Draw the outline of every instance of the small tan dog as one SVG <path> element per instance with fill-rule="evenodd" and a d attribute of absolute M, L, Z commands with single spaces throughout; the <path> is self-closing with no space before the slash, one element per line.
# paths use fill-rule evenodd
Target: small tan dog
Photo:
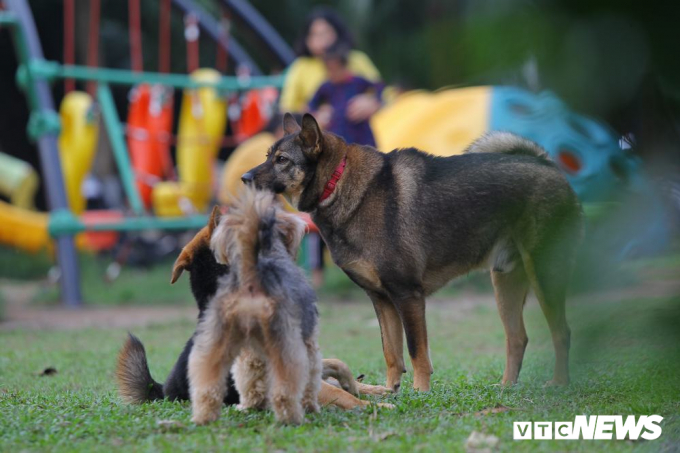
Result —
<path fill-rule="evenodd" d="M 222 217 L 212 236 L 211 247 L 218 263 L 230 263 L 231 272 L 221 279 L 216 293 L 199 323 L 188 365 L 188 373 L 194 423 L 201 424 L 216 420 L 219 416 L 226 389 L 225 380 L 230 368 L 234 365 L 234 381 L 240 395 L 242 408 L 273 408 L 277 421 L 287 424 L 298 424 L 303 421 L 304 411 L 316 413 L 319 409 L 317 398 L 321 383 L 322 363 L 318 343 L 318 317 L 315 294 L 293 259 L 303 236 L 305 225 L 299 218 L 280 209 L 271 193 L 246 188 Z"/>

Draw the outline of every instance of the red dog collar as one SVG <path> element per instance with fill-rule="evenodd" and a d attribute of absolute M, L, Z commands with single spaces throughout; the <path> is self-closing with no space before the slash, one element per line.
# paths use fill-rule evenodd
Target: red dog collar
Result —
<path fill-rule="evenodd" d="M 346 155 L 340 163 L 336 168 L 326 185 L 323 193 L 320 198 L 319 203 L 323 202 L 326 199 L 332 194 L 336 187 L 337 183 L 341 177 L 345 169 L 346 163 Z"/>

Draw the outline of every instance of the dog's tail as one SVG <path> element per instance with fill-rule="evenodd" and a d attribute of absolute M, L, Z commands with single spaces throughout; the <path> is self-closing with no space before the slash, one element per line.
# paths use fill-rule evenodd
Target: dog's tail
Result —
<path fill-rule="evenodd" d="M 322 364 L 322 379 L 325 380 L 329 378 L 334 378 L 344 390 L 358 397 L 359 393 L 356 382 L 348 366 L 343 362 L 338 359 L 323 359 Z"/>
<path fill-rule="evenodd" d="M 536 157 L 548 160 L 550 159 L 548 154 L 541 146 L 534 142 L 512 133 L 506 132 L 498 131 L 496 132 L 490 132 L 483 135 L 472 143 L 465 151 L 465 153 L 499 153 L 517 155 L 524 155 Z"/>
<path fill-rule="evenodd" d="M 129 403 L 138 404 L 149 401 L 159 400 L 164 398 L 163 389 L 162 385 L 154 380 L 151 376 L 146 357 L 145 349 L 141 341 L 130 333 L 118 356 L 116 371 L 119 393 L 123 400 Z"/>

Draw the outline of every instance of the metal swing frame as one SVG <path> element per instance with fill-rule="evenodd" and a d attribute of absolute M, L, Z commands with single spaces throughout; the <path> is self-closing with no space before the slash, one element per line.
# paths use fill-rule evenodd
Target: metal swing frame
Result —
<path fill-rule="evenodd" d="M 194 215 L 186 217 L 166 218 L 154 217 L 146 211 L 139 195 L 132 170 L 123 128 L 114 103 L 110 85 L 158 84 L 179 89 L 188 89 L 209 86 L 226 93 L 270 86 L 282 88 L 284 75 L 264 76 L 242 47 L 232 39 L 230 43 L 230 55 L 237 63 L 250 65 L 252 76 L 245 80 L 224 75 L 218 83 L 205 83 L 194 81 L 188 75 L 144 72 L 61 64 L 44 58 L 31 10 L 26 0 L 5 0 L 5 9 L 0 11 L 0 25 L 10 29 L 19 64 L 17 82 L 26 95 L 30 111 L 28 135 L 38 146 L 41 167 L 45 182 L 47 199 L 50 212 L 48 229 L 56 244 L 56 258 L 61 271 L 61 288 L 62 300 L 67 306 L 76 307 L 82 304 L 78 259 L 74 243 L 74 234 L 86 231 L 136 231 L 149 229 L 176 230 L 201 228 L 207 221 L 207 215 Z M 50 84 L 63 79 L 90 81 L 98 83 L 97 99 L 126 197 L 133 215 L 116 221 L 87 225 L 69 210 L 57 143 L 60 127 L 60 120 L 51 95 Z M 219 43 L 218 23 L 190 0 L 173 0 L 173 5 L 185 13 L 192 12 L 198 16 L 200 27 Z M 282 63 L 289 63 L 293 53 L 270 26 L 260 30 L 260 36 L 270 47 Z M 224 1 L 227 7 L 236 5 L 235 12 L 251 24 L 262 24 L 264 20 L 246 1 Z"/>

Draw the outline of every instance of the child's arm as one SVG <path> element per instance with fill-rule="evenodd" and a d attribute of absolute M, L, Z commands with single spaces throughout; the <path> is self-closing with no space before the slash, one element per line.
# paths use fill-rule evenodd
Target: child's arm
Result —
<path fill-rule="evenodd" d="M 319 88 L 311 99 L 308 104 L 308 109 L 310 112 L 314 112 L 318 110 L 327 98 L 326 92 L 328 87 L 327 83 L 323 83 Z"/>
<path fill-rule="evenodd" d="M 329 83 L 324 83 L 317 91 L 308 104 L 308 109 L 315 117 L 320 126 L 325 130 L 329 125 L 331 120 L 333 109 L 327 102 L 330 97 L 328 91 L 330 87 Z"/>
<path fill-rule="evenodd" d="M 347 118 L 354 122 L 367 121 L 382 105 L 381 99 L 382 89 L 382 84 L 371 82 L 358 76 L 356 83 L 356 87 L 358 94 L 351 99 L 348 104 L 346 114 Z"/>
<path fill-rule="evenodd" d="M 371 94 L 375 95 L 377 99 L 381 99 L 383 90 L 384 90 L 385 85 L 382 81 L 376 82 L 370 81 L 363 78 L 359 78 L 360 86 L 360 90 L 361 94 Z"/>

